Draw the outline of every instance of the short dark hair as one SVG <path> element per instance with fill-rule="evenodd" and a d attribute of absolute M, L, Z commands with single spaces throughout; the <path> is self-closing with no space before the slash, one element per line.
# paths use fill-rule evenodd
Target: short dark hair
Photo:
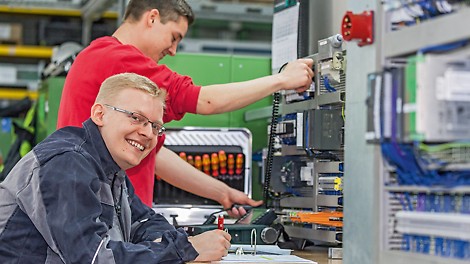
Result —
<path fill-rule="evenodd" d="M 193 12 L 191 8 L 188 3 L 184 0 L 130 0 L 125 11 L 124 20 L 131 19 L 137 22 L 145 12 L 152 9 L 158 9 L 160 14 L 161 20 L 163 24 L 167 23 L 169 21 L 173 21 L 175 22 L 182 16 L 186 17 L 188 21 L 188 25 L 191 25 L 194 21 L 195 17 Z"/>

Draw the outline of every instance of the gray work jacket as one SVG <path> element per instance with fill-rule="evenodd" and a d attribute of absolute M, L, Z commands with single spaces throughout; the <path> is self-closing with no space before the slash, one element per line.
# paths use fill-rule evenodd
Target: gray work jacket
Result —
<path fill-rule="evenodd" d="M 125 174 L 114 161 L 109 153 L 96 125 L 89 119 L 83 123 L 84 128 L 68 127 L 58 130 L 38 145 L 19 162 L 0 185 L 0 263 L 133 263 L 181 263 L 195 259 L 198 254 L 187 239 L 187 235 L 182 229 L 176 229 L 161 216 L 145 205 L 134 194 L 133 187 Z M 157 239 L 162 242 L 152 242 Z"/>

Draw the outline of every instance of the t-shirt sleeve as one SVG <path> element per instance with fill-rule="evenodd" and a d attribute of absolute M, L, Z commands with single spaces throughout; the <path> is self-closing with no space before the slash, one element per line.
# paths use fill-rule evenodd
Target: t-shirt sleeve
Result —
<path fill-rule="evenodd" d="M 166 107 L 163 119 L 165 123 L 175 120 L 179 120 L 183 118 L 186 113 L 196 113 L 199 94 L 201 86 L 195 85 L 190 77 L 178 74 L 170 69 L 165 65 L 159 65 L 150 59 L 144 56 L 136 56 L 132 67 L 132 72 L 146 76 L 157 84 L 161 88 L 167 91 Z M 128 65 L 132 59 L 126 62 Z M 131 68 L 131 64 L 127 67 Z"/>
<path fill-rule="evenodd" d="M 174 120 L 179 120 L 183 118 L 186 113 L 196 113 L 199 94 L 201 87 L 195 85 L 190 77 L 180 75 L 172 71 L 171 78 L 171 85 L 167 89 L 168 93 L 167 100 L 167 106 L 165 111 L 164 120 L 165 123 Z M 161 67 L 167 67 L 162 65 Z"/>
<path fill-rule="evenodd" d="M 63 92 L 59 112 L 58 123 L 57 128 L 70 125 L 81 126 L 82 122 L 90 116 L 90 110 L 98 93 L 101 83 L 108 77 L 116 74 L 130 72 L 145 76 L 152 80 L 162 89 L 166 89 L 168 93 L 166 105 L 166 110 L 162 121 L 167 122 L 174 120 L 179 120 L 183 117 L 185 113 L 196 113 L 198 96 L 200 91 L 200 86 L 195 85 L 190 77 L 181 75 L 171 70 L 166 65 L 159 65 L 136 48 L 130 45 L 123 45 L 119 43 L 114 39 L 109 37 L 103 37 L 95 41 L 88 47 L 78 55 L 68 75 Z"/>

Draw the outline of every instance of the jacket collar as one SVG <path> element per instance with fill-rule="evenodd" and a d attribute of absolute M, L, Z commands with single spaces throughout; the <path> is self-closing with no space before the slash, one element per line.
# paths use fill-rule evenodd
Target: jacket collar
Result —
<path fill-rule="evenodd" d="M 83 127 L 85 130 L 86 136 L 93 147 L 96 151 L 98 156 L 94 158 L 99 158 L 99 161 L 103 170 L 107 176 L 110 181 L 115 174 L 122 175 L 125 173 L 117 173 L 123 171 L 117 164 L 113 159 L 107 148 L 105 143 L 102 137 L 97 125 L 89 118 L 83 123 Z"/>

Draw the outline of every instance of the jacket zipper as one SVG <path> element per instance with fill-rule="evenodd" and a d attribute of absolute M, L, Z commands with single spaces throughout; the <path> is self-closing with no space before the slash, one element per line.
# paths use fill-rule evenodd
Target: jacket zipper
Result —
<path fill-rule="evenodd" d="M 112 183 L 112 193 L 114 204 L 115 211 L 119 222 L 119 229 L 122 235 L 124 240 L 126 240 L 126 237 L 123 230 L 123 225 L 121 217 L 121 212 L 122 214 L 121 208 L 122 190 L 122 185 L 120 188 L 120 194 L 118 198 L 116 200 L 115 191 L 115 181 L 117 177 L 117 176 L 115 173 L 114 176 Z"/>

